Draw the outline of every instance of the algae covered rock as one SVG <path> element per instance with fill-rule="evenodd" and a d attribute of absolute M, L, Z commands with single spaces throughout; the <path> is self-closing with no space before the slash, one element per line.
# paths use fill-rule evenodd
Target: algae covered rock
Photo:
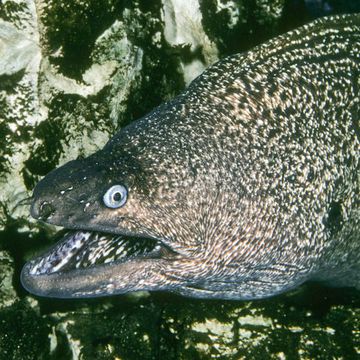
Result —
<path fill-rule="evenodd" d="M 43 319 L 37 312 L 30 307 L 26 301 L 18 301 L 12 305 L 0 310 L 0 359 L 22 359 L 26 360 L 39 359 L 47 359 L 50 352 L 50 343 L 48 339 L 50 328 L 47 319 Z"/>
<path fill-rule="evenodd" d="M 178 94 L 190 81 L 220 57 L 245 50 L 289 28 L 289 19 L 300 2 L 302 7 L 293 26 L 313 18 L 320 9 L 314 2 L 256 0 L 252 1 L 179 0 L 135 1 L 106 0 L 100 1 L 54 1 L 9 0 L 0 3 L 0 302 L 0 359 L 259 359 L 355 359 L 360 353 L 360 300 L 357 292 L 305 286 L 294 293 L 256 302 L 204 301 L 183 298 L 167 294 L 148 294 L 82 301 L 64 301 L 31 297 L 20 285 L 19 276 L 24 261 L 48 246 L 56 228 L 34 222 L 29 216 L 29 197 L 36 182 L 57 166 L 71 159 L 86 156 L 102 147 L 116 130 L 147 113 L 154 107 Z M 327 12 L 339 10 L 339 1 L 328 2 Z"/>

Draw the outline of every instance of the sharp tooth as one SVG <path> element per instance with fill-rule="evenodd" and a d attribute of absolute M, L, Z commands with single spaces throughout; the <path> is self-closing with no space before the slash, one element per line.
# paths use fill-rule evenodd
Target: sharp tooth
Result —
<path fill-rule="evenodd" d="M 120 247 L 116 250 L 115 255 L 118 255 L 124 252 L 125 248 L 126 247 L 122 246 Z"/>

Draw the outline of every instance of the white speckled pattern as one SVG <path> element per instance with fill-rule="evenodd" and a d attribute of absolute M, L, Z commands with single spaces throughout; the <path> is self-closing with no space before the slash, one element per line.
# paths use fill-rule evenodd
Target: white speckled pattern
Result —
<path fill-rule="evenodd" d="M 71 162 L 49 174 L 37 187 L 34 194 L 33 216 L 66 227 L 150 237 L 156 239 L 173 252 L 154 258 L 143 258 L 119 264 L 110 263 L 106 270 L 88 269 L 32 277 L 26 265 L 23 272 L 23 282 L 30 291 L 48 296 L 69 297 L 95 296 L 139 290 L 168 290 L 189 296 L 215 298 L 246 299 L 267 297 L 292 288 L 309 279 L 323 280 L 334 285 L 360 287 L 359 194 L 360 40 L 360 14 L 324 18 L 274 39 L 246 53 L 229 57 L 209 68 L 176 98 L 116 134 L 103 150 L 86 159 Z M 104 191 L 116 183 L 127 187 L 129 196 L 125 206 L 118 209 L 106 209 L 101 201 Z M 73 186 L 70 200 L 59 192 Z M 47 203 L 52 215 L 41 213 L 41 205 Z"/>

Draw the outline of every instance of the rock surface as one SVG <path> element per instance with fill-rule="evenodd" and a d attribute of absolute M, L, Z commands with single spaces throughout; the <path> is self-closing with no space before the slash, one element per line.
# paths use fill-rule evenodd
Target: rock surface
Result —
<path fill-rule="evenodd" d="M 203 301 L 182 298 L 168 294 L 136 295 L 84 301 L 59 301 L 32 297 L 23 290 L 19 282 L 19 274 L 24 261 L 49 245 L 56 229 L 35 222 L 29 218 L 29 197 L 36 182 L 53 168 L 71 159 L 87 155 L 102 147 L 114 131 L 146 113 L 157 105 L 178 93 L 205 68 L 220 57 L 245 50 L 277 34 L 319 15 L 339 11 L 360 11 L 360 2 L 329 1 L 325 2 L 312 1 L 258 0 L 252 2 L 237 0 L 161 0 L 155 1 L 139 0 L 130 2 L 117 0 L 89 1 L 60 1 L 8 0 L 0 3 L 0 297 L 0 359 L 277 359 L 355 359 L 360 353 L 360 293 L 350 290 L 324 289 L 314 285 L 307 285 L 290 294 L 255 302 Z"/>

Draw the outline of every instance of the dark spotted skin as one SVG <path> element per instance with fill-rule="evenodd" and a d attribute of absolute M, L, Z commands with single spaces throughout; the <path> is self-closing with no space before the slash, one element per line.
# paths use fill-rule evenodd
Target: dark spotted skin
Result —
<path fill-rule="evenodd" d="M 51 223 L 74 229 L 85 229 L 155 239 L 162 249 L 154 256 L 141 256 L 125 261 L 71 271 L 60 270 L 41 274 L 34 267 L 37 260 L 25 266 L 22 277 L 25 287 L 36 294 L 61 297 L 77 297 L 98 296 L 140 290 L 167 290 L 194 297 L 240 299 L 263 298 L 291 289 L 308 280 L 320 280 L 336 286 L 353 286 L 360 288 L 359 190 L 360 42 L 360 14 L 324 18 L 274 39 L 245 53 L 229 57 L 213 65 L 200 76 L 179 96 L 117 133 L 103 149 L 86 159 L 73 161 L 57 169 L 44 178 L 35 189 L 32 214 Z M 103 194 L 114 184 L 124 185 L 129 191 L 126 205 L 118 209 L 107 208 L 102 201 Z"/>

